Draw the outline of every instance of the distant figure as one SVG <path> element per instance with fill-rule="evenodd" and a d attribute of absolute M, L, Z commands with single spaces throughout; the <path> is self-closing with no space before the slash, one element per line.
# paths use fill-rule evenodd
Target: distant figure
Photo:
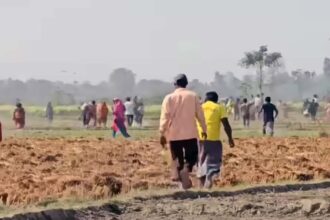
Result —
<path fill-rule="evenodd" d="M 49 123 L 52 123 L 53 119 L 54 113 L 53 107 L 51 102 L 48 102 L 46 109 L 46 117 Z"/>
<path fill-rule="evenodd" d="M 89 106 L 85 101 L 81 106 L 80 108 L 81 110 L 82 117 L 81 117 L 83 124 L 84 127 L 88 127 L 89 121 Z"/>
<path fill-rule="evenodd" d="M 314 121 L 316 120 L 316 116 L 318 111 L 319 105 L 317 101 L 317 99 L 313 99 L 309 106 L 309 109 L 308 110 L 312 120 Z"/>
<path fill-rule="evenodd" d="M 18 103 L 16 106 L 16 108 L 13 115 L 13 120 L 17 129 L 23 129 L 25 126 L 25 111 L 21 103 Z"/>
<path fill-rule="evenodd" d="M 278 115 L 278 110 L 275 105 L 271 103 L 271 99 L 270 97 L 266 97 L 265 100 L 265 102 L 259 112 L 259 116 L 263 111 L 263 117 L 264 121 L 263 128 L 263 134 L 266 135 L 267 131 L 268 129 L 272 137 L 274 134 L 274 122 Z M 275 112 L 275 117 L 274 115 Z"/>
<path fill-rule="evenodd" d="M 243 119 L 243 123 L 244 127 L 249 127 L 250 125 L 250 117 L 251 115 L 250 110 L 251 106 L 255 103 L 250 102 L 250 104 L 246 98 L 245 99 L 244 97 L 243 102 L 240 107 L 241 114 Z"/>
<path fill-rule="evenodd" d="M 305 99 L 303 103 L 303 107 L 302 111 L 305 116 L 308 116 L 309 114 L 308 110 L 309 108 L 309 103 L 310 105 L 309 99 Z"/>
<path fill-rule="evenodd" d="M 255 121 L 256 119 L 257 110 L 255 106 L 255 99 L 253 95 L 251 95 L 251 99 L 250 103 L 253 103 L 253 105 L 251 105 L 249 110 L 250 112 L 250 121 Z"/>
<path fill-rule="evenodd" d="M 288 107 L 287 103 L 282 101 L 283 100 L 279 100 L 278 104 L 280 111 L 281 112 L 283 113 L 279 115 L 282 116 L 279 118 L 286 119 L 288 118 Z"/>
<path fill-rule="evenodd" d="M 222 144 L 220 138 L 221 128 L 221 124 L 222 124 L 227 135 L 229 141 L 230 147 L 234 147 L 234 142 L 232 136 L 232 130 L 230 125 L 228 119 L 227 113 L 224 105 L 218 103 L 218 94 L 215 92 L 207 92 L 205 102 L 202 106 L 205 118 L 207 129 L 207 138 L 202 136 L 203 130 L 201 126 L 198 127 L 200 136 L 199 154 L 199 158 L 197 176 L 200 179 L 200 187 L 211 188 L 215 179 L 215 178 L 219 176 L 222 162 Z"/>
<path fill-rule="evenodd" d="M 130 136 L 127 132 L 125 124 L 125 107 L 121 100 L 117 98 L 116 97 L 113 101 L 113 125 L 112 123 L 113 137 L 115 138 L 117 134 L 118 131 L 120 131 L 125 138 L 129 138 Z"/>
<path fill-rule="evenodd" d="M 138 127 L 142 127 L 143 120 L 144 114 L 144 106 L 143 99 L 136 96 L 134 99 L 134 118 L 135 122 Z"/>
<path fill-rule="evenodd" d="M 139 106 L 137 110 L 138 112 L 138 116 L 139 116 L 137 121 L 140 128 L 141 127 L 142 127 L 144 115 L 145 111 L 143 99 L 141 97 L 139 100 Z"/>
<path fill-rule="evenodd" d="M 258 114 L 262 107 L 262 100 L 259 94 L 258 93 L 254 99 L 254 106 L 256 110 L 255 113 L 257 118 L 260 119 L 259 116 L 259 114 Z"/>
<path fill-rule="evenodd" d="M 90 120 L 94 121 L 93 122 L 92 126 L 95 127 L 96 127 L 97 123 L 97 112 L 96 105 L 96 101 L 93 100 L 90 105 L 89 114 Z"/>
<path fill-rule="evenodd" d="M 189 175 L 198 161 L 198 145 L 199 133 L 197 127 L 196 118 L 200 125 L 201 125 L 202 139 L 207 139 L 205 118 L 198 95 L 186 88 L 188 84 L 188 80 L 185 74 L 179 74 L 175 79 L 174 83 L 176 90 L 165 97 L 162 104 L 160 123 L 160 143 L 165 148 L 167 143 L 169 143 L 169 147 L 172 155 L 172 170 L 171 177 L 173 181 L 179 181 L 181 184 L 183 189 L 188 189 L 192 187 L 192 182 Z"/>
<path fill-rule="evenodd" d="M 330 100 L 329 98 L 327 105 L 325 106 L 326 116 L 326 121 L 329 122 L 330 122 Z"/>
<path fill-rule="evenodd" d="M 131 127 L 133 123 L 134 117 L 134 103 L 132 102 L 130 97 L 128 97 L 127 96 L 126 101 L 124 105 L 125 105 L 125 110 L 126 108 L 125 114 L 128 126 Z"/>
<path fill-rule="evenodd" d="M 311 101 L 315 101 L 313 102 L 318 103 L 318 98 L 319 98 L 317 94 L 314 94 L 313 96 L 313 100 Z"/>
<path fill-rule="evenodd" d="M 106 103 L 107 102 L 102 102 L 97 105 L 97 114 L 96 112 L 97 118 L 97 122 L 99 127 L 101 127 L 103 125 L 104 128 L 106 128 L 108 115 L 109 111 L 108 107 Z"/>
<path fill-rule="evenodd" d="M 226 107 L 228 116 L 231 116 L 233 114 L 234 108 L 234 104 L 232 98 L 233 97 L 231 97 L 227 99 L 226 102 Z"/>
<path fill-rule="evenodd" d="M 235 103 L 234 106 L 234 120 L 237 121 L 235 120 L 240 120 L 240 116 L 241 116 L 240 112 L 240 108 L 241 102 L 240 98 L 237 98 Z"/>

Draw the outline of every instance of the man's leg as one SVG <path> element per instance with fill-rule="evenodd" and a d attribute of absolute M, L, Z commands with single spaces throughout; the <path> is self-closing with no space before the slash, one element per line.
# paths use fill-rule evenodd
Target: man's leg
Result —
<path fill-rule="evenodd" d="M 263 128 L 263 135 L 266 135 L 267 123 L 267 121 L 264 121 Z"/>
<path fill-rule="evenodd" d="M 184 145 L 184 149 L 185 155 L 184 153 L 185 163 L 185 167 L 189 170 L 187 171 L 192 172 L 193 168 L 196 164 L 198 160 L 198 143 L 197 139 L 192 139 L 190 140 L 186 140 Z"/>
<path fill-rule="evenodd" d="M 274 134 L 274 122 L 271 121 L 267 123 L 267 126 L 270 132 L 270 136 L 273 136 Z"/>
<path fill-rule="evenodd" d="M 198 166 L 197 175 L 196 175 L 199 180 L 199 187 L 202 188 L 204 187 L 206 178 L 206 154 L 204 145 L 204 141 L 200 141 L 199 144 L 199 149 L 198 162 Z"/>
<path fill-rule="evenodd" d="M 192 172 L 193 168 L 197 163 L 198 159 L 198 143 L 197 139 L 192 139 L 190 140 L 186 140 L 183 146 L 184 146 L 184 156 L 185 160 L 184 169 L 180 171 L 180 176 L 182 183 L 184 189 L 188 189 L 192 187 L 192 183 L 190 177 L 189 178 L 189 173 Z"/>
<path fill-rule="evenodd" d="M 205 184 L 205 188 L 212 188 L 214 181 L 217 176 L 219 176 L 222 162 L 222 145 L 221 141 L 206 141 L 206 146 L 205 144 L 207 155 L 207 162 L 206 160 L 207 168 L 207 174 Z"/>
<path fill-rule="evenodd" d="M 179 173 L 183 168 L 184 166 L 184 159 L 183 148 L 181 142 L 182 141 L 171 141 L 170 144 L 170 149 L 172 160 L 171 168 L 172 166 L 171 173 L 171 177 L 172 181 L 178 181 L 180 180 Z"/>

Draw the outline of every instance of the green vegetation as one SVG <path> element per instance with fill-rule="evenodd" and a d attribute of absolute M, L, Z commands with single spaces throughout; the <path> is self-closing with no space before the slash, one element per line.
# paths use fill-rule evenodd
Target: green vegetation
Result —
<path fill-rule="evenodd" d="M 111 138 L 111 132 L 107 129 L 93 129 L 87 130 L 82 127 L 82 123 L 79 119 L 81 113 L 78 106 L 55 106 L 54 109 L 55 114 L 53 123 L 50 126 L 44 116 L 45 108 L 41 106 L 25 106 L 27 117 L 26 129 L 19 131 L 15 130 L 11 117 L 14 106 L 2 105 L 0 108 L 0 119 L 3 124 L 5 137 L 11 136 L 20 137 L 58 137 L 69 138 L 84 137 L 107 138 Z M 302 103 L 289 103 L 289 120 L 281 119 L 276 123 L 276 136 L 286 137 L 287 136 L 318 136 L 323 131 L 330 130 L 330 125 L 311 122 L 309 118 L 305 118 L 300 114 Z M 145 108 L 144 127 L 142 129 L 138 128 L 130 128 L 129 131 L 134 139 L 158 137 L 158 126 L 161 107 L 160 105 L 147 105 Z M 251 127 L 247 130 L 242 126 L 241 121 L 231 121 L 235 138 L 252 137 L 261 136 L 261 129 L 262 123 L 259 121 L 252 122 Z M 111 127 L 111 114 L 108 120 L 108 127 Z M 322 112 L 321 112 L 319 117 L 323 117 Z"/>

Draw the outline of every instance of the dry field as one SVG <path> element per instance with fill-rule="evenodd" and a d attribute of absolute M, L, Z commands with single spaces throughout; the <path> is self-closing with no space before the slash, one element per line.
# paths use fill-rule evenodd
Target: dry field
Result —
<path fill-rule="evenodd" d="M 41 139 L 35 138 L 18 139 L 8 138 L 0 146 L 0 198 L 5 205 L 16 206 L 30 205 L 63 198 L 75 198 L 98 199 L 108 198 L 114 195 L 128 192 L 132 190 L 142 190 L 154 188 L 167 188 L 177 186 L 169 180 L 169 164 L 160 147 L 157 140 L 151 139 L 126 141 L 99 138 L 89 139 L 78 138 L 74 139 L 58 138 Z M 243 184 L 259 184 L 283 181 L 301 181 L 325 179 L 330 177 L 330 138 L 246 138 L 236 140 L 236 148 L 230 149 L 225 144 L 224 155 L 224 164 L 221 177 L 217 183 L 218 186 L 229 186 Z"/>

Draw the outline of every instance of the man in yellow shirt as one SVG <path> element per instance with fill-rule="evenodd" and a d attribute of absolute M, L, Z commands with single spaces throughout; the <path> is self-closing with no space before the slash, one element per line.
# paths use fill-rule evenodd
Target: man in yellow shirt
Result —
<path fill-rule="evenodd" d="M 205 102 L 202 106 L 206 123 L 207 131 L 207 138 L 200 137 L 199 159 L 197 176 L 200 180 L 201 186 L 207 188 L 211 188 L 213 184 L 214 178 L 220 174 L 220 170 L 222 159 L 222 144 L 220 139 L 221 127 L 221 123 L 224 127 L 224 129 L 228 137 L 230 148 L 235 146 L 232 136 L 232 130 L 228 120 L 228 117 L 226 109 L 224 105 L 218 103 L 218 94 L 215 92 L 207 92 Z M 198 126 L 201 132 L 202 128 Z"/>

